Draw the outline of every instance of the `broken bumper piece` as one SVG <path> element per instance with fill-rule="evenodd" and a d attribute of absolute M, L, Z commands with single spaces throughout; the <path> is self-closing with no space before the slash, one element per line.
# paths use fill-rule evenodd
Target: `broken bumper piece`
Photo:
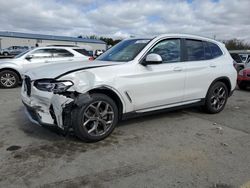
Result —
<path fill-rule="evenodd" d="M 47 119 L 45 116 L 47 115 L 42 114 L 42 115 L 38 113 L 36 108 L 35 107 L 31 107 L 26 104 L 23 102 L 25 106 L 25 112 L 28 117 L 30 121 L 36 124 L 44 126 L 56 126 L 56 124 L 54 124 L 54 120 L 51 118 L 53 117 L 47 116 Z"/>
<path fill-rule="evenodd" d="M 91 99 L 89 94 L 77 94 L 74 92 L 69 92 L 66 94 L 55 94 L 52 92 L 47 92 L 38 90 L 32 86 L 30 93 L 29 94 L 23 85 L 21 95 L 23 103 L 26 109 L 25 111 L 29 119 L 34 123 L 44 126 L 50 126 L 57 127 L 65 131 L 72 126 L 72 116 L 74 109 L 80 107 L 86 103 Z"/>
<path fill-rule="evenodd" d="M 67 118 L 66 122 L 68 123 L 70 118 L 71 117 L 68 118 L 67 113 L 71 113 L 70 112 L 69 108 L 74 100 L 74 99 L 59 94 L 55 94 L 51 92 L 46 92 L 37 90 L 33 88 L 32 87 L 32 91 L 30 95 L 28 95 L 24 88 L 21 93 L 22 97 L 22 100 L 25 106 L 26 110 L 25 110 L 27 115 L 32 122 L 43 126 L 56 126 L 64 130 L 67 125 L 65 125 L 65 120 L 63 119 Z"/>

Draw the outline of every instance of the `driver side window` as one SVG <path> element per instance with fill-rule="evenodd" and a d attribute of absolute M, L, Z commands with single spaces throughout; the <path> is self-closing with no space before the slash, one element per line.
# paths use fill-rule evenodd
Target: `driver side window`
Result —
<path fill-rule="evenodd" d="M 34 58 L 39 58 L 37 59 L 46 58 L 51 58 L 52 56 L 52 50 L 50 49 L 39 49 L 35 51 L 31 54 L 33 57 Z"/>
<path fill-rule="evenodd" d="M 149 52 L 149 54 L 154 53 L 160 55 L 162 59 L 162 63 L 171 63 L 180 62 L 181 56 L 181 50 L 180 43 L 181 45 L 180 39 L 168 39 L 161 41 L 154 46 Z"/>

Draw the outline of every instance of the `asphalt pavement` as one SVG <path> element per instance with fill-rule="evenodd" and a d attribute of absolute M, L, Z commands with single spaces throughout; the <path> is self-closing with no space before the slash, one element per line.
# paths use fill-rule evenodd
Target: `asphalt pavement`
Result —
<path fill-rule="evenodd" d="M 20 98 L 20 88 L 14 89 L 0 89 L 0 187 L 98 187 L 162 187 L 193 188 L 197 187 L 220 188 L 250 188 L 250 91 L 236 91 L 229 101 L 224 111 L 215 115 L 208 115 L 195 108 L 176 111 L 132 119 L 121 122 L 110 137 L 103 141 L 96 143 L 83 143 L 72 135 L 64 137 L 56 132 L 30 123 L 25 114 Z"/>

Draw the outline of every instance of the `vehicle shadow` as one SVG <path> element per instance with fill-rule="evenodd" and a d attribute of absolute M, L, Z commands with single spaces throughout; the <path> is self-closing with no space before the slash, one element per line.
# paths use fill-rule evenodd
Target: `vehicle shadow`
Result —
<path fill-rule="evenodd" d="M 25 133 L 27 136 L 42 140 L 53 141 L 66 140 L 76 142 L 83 142 L 75 136 L 73 132 L 74 131 L 70 131 L 66 134 L 59 129 L 55 127 L 48 127 L 50 126 L 43 127 L 30 122 L 28 118 L 24 112 L 24 107 L 20 107 L 19 110 L 15 111 L 16 124 L 18 125 L 18 129 Z M 157 111 L 129 117 L 125 119 L 120 121 L 117 126 L 119 129 L 119 127 L 130 126 L 134 124 L 148 122 L 146 121 L 160 120 L 167 117 L 168 118 L 184 118 L 184 117 L 188 112 L 205 113 L 199 109 L 201 108 L 194 107 L 192 108 L 188 108 L 180 110 L 168 111 L 170 110 L 162 111 Z M 116 137 L 117 136 L 121 135 L 121 131 L 120 131 L 116 129 L 111 135 L 111 137 L 114 133 Z"/>

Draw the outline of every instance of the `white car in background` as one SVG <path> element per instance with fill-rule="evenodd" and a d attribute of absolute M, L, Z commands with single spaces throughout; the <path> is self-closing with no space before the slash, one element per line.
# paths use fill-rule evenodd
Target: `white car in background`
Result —
<path fill-rule="evenodd" d="M 28 115 L 32 121 L 45 126 L 55 126 L 66 132 L 71 129 L 81 139 L 87 141 L 98 141 L 108 136 L 114 129 L 118 121 L 129 115 L 136 114 L 141 114 L 158 110 L 173 108 L 183 108 L 192 105 L 197 105 L 202 106 L 209 113 L 218 113 L 224 109 L 228 98 L 234 90 L 236 85 L 237 73 L 233 65 L 233 61 L 224 44 L 211 39 L 190 35 L 172 34 L 174 35 L 164 35 L 151 39 L 135 38 L 122 41 L 104 53 L 91 63 L 72 63 L 72 67 L 66 64 L 47 66 L 27 72 L 23 85 L 21 94 L 22 100 L 26 107 Z"/>
<path fill-rule="evenodd" d="M 63 63 L 67 62 L 69 67 L 71 62 L 76 61 L 82 61 L 93 60 L 93 57 L 84 49 L 79 47 L 53 46 L 46 47 L 40 47 L 33 49 L 29 51 L 26 51 L 10 59 L 0 59 L 0 88 L 13 88 L 17 86 L 21 81 L 21 76 L 25 71 L 48 64 L 56 64 Z"/>

